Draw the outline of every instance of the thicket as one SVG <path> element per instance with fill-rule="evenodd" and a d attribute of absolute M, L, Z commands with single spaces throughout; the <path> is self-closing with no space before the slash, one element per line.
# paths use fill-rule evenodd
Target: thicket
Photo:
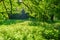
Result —
<path fill-rule="evenodd" d="M 19 0 L 0 0 L 0 6 L 1 4 L 0 9 L 0 17 L 1 15 L 0 19 L 8 19 L 8 14 L 19 14 L 17 13 L 21 14 L 21 10 L 24 9 L 26 13 L 27 13 L 31 16 L 37 19 L 37 20 L 44 21 L 52 21 L 60 19 L 60 15 L 59 17 L 60 13 L 59 11 L 60 9 L 60 1 L 58 0 L 23 0 L 23 2 L 19 2 Z"/>

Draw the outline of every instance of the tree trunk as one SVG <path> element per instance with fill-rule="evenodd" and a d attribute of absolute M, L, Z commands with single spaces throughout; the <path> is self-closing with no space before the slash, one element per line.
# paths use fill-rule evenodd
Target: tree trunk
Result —
<path fill-rule="evenodd" d="M 51 16 L 51 20 L 53 23 L 54 19 L 54 14 L 52 14 Z"/>
<path fill-rule="evenodd" d="M 10 1 L 11 9 L 11 15 L 12 13 L 12 2 L 13 1 L 9 0 Z"/>
<path fill-rule="evenodd" d="M 4 7 L 6 10 L 6 14 L 7 12 L 8 14 L 7 9 L 5 5 L 4 0 L 3 3 Z"/>

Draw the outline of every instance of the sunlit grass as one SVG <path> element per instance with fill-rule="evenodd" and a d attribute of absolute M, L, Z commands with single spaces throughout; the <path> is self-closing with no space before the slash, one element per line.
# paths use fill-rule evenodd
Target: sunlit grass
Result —
<path fill-rule="evenodd" d="M 0 40 L 45 40 L 52 39 L 50 40 L 55 39 L 57 40 L 58 38 L 58 31 L 60 30 L 54 28 L 59 28 L 56 26 L 60 25 L 60 23 L 55 23 L 55 27 L 54 24 L 49 24 L 45 22 L 43 23 L 44 22 L 40 22 L 39 21 L 39 25 L 37 25 L 38 22 L 32 21 L 34 22 L 27 20 L 6 20 L 8 21 L 4 21 L 4 23 L 0 25 Z M 9 23 L 10 23 L 10 24 L 9 25 Z M 36 23 L 36 24 L 35 24 L 35 23 Z"/>
<path fill-rule="evenodd" d="M 9 25 L 1 25 L 0 28 L 0 37 L 1 35 L 0 39 L 3 40 L 35 40 L 33 39 L 39 40 L 43 40 L 43 37 L 41 35 L 41 31 L 45 29 L 44 28 L 35 26 L 29 26 L 28 23 L 29 22 L 31 21 L 26 21 L 22 23 L 18 23 Z"/>

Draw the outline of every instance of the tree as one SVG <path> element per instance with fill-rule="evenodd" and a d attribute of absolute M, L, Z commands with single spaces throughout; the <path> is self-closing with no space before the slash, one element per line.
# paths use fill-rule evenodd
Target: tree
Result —
<path fill-rule="evenodd" d="M 11 9 L 11 15 L 12 13 L 12 0 L 8 0 L 10 1 Z"/>
<path fill-rule="evenodd" d="M 58 8 L 60 8 L 59 6 L 60 6 L 59 2 L 60 4 L 60 1 L 58 0 L 29 0 L 28 3 L 29 1 L 28 6 L 30 7 L 32 11 L 31 15 L 33 15 L 33 16 L 37 15 L 36 18 L 37 16 L 38 20 L 42 20 L 40 19 L 44 20 L 42 21 L 46 20 L 44 21 L 49 20 L 54 21 L 54 15 L 55 17 L 57 13 L 59 16 L 60 11 L 58 14 L 58 10 L 57 12 Z M 26 1 L 28 0 L 24 0 Z M 32 14 L 36 14 L 34 15 Z M 26 3 L 26 2 L 25 1 L 25 3 Z"/>

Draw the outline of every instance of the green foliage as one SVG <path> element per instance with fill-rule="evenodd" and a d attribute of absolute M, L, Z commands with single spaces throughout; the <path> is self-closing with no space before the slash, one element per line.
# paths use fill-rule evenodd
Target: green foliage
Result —
<path fill-rule="evenodd" d="M 29 13 L 29 15 L 30 15 L 34 17 L 37 19 L 40 20 L 40 21 L 43 20 L 43 21 L 48 21 L 51 20 L 51 18 L 52 18 L 52 20 L 55 20 L 54 17 L 58 19 L 60 19 L 60 18 L 59 18 L 60 16 L 59 15 L 60 15 L 59 9 L 60 10 L 60 1 L 59 0 L 53 0 L 53 1 L 52 0 L 25 0 L 22 3 L 19 3 L 20 5 L 18 5 L 18 0 L 15 0 L 15 1 L 14 0 L 11 0 L 11 2 L 9 0 L 4 0 L 4 4 L 3 4 L 3 1 L 0 3 L 1 6 L 0 6 L 0 10 L 1 12 L 6 12 L 7 13 L 7 11 L 12 11 L 12 13 L 20 13 L 21 12 L 21 10 L 23 8 L 25 9 L 25 11 Z M 52 15 L 54 15 L 53 18 L 52 18 Z M 4 5 L 7 7 L 4 7 Z M 12 8 L 11 7 L 12 7 Z M 11 13 L 11 12 L 10 13 Z"/>
<path fill-rule="evenodd" d="M 57 19 L 58 20 L 59 19 L 60 20 L 60 1 L 58 0 L 24 0 L 21 4 L 20 2 L 19 4 L 17 0 L 3 0 L 5 1 L 1 0 L 0 1 L 0 26 L 1 24 L 0 29 L 0 40 L 59 40 L 60 34 L 60 21 L 56 21 L 55 22 L 54 24 L 53 21 Z M 21 13 L 21 10 L 24 9 L 26 13 L 30 13 L 28 14 L 33 18 L 29 18 L 30 21 L 26 20 L 5 20 L 9 18 L 8 17 L 7 13 L 13 13 L 13 14 L 17 13 Z M 1 13 L 2 12 L 4 13 Z M 48 22 L 50 23 L 47 23 Z"/>
<path fill-rule="evenodd" d="M 57 22 L 57 23 L 52 23 L 52 24 L 50 24 L 45 22 L 43 23 L 43 22 L 39 22 L 40 25 L 37 25 L 37 24 L 33 25 L 34 23 L 36 23 L 36 21 L 34 23 L 30 21 L 24 20 L 22 21 L 22 20 L 8 20 L 3 22 L 3 23 L 6 23 L 6 24 L 3 24 L 0 26 L 0 38 L 1 40 L 53 40 L 54 39 L 54 40 L 58 40 L 58 38 L 59 36 L 58 36 L 59 35 L 59 31 L 60 29 L 58 29 L 60 25 L 59 25 L 60 23 Z M 37 22 L 38 23 L 38 22 Z M 10 23 L 10 24 L 9 23 Z M 31 24 L 30 24 L 31 23 Z M 33 23 L 33 24 L 32 23 Z M 9 25 L 8 24 L 9 24 Z"/>
<path fill-rule="evenodd" d="M 42 27 L 38 28 L 37 26 L 33 27 L 34 26 L 29 26 L 25 25 L 29 22 L 26 21 L 26 22 L 14 24 L 12 25 L 1 25 L 0 28 L 1 32 L 0 30 L 0 39 L 3 40 L 1 39 L 6 40 L 45 40 L 41 35 L 41 33 L 40 32 L 45 29 L 42 29 Z M 19 25 L 19 26 L 18 27 L 18 25 Z"/>

